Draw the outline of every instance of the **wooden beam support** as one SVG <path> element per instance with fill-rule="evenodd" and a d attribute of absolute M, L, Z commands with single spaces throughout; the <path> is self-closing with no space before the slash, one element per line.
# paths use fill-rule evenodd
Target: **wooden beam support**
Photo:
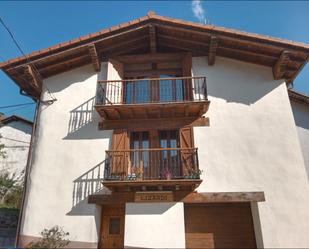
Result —
<path fill-rule="evenodd" d="M 175 192 L 175 200 L 180 201 L 184 203 L 220 203 L 241 202 L 264 202 L 265 200 L 264 192 L 222 192 L 204 193 L 200 193 L 194 192 L 187 194 L 185 192 L 179 191 L 181 192 Z"/>
<path fill-rule="evenodd" d="M 178 202 L 182 202 L 186 204 L 193 204 L 222 203 L 247 202 L 264 202 L 265 200 L 264 192 L 208 192 L 203 193 L 183 191 L 174 191 L 174 201 Z M 113 192 L 110 194 L 96 194 L 88 196 L 88 203 L 93 204 L 107 205 L 110 204 L 122 204 L 128 202 L 135 202 L 134 193 L 133 191 L 131 192 L 116 192 L 118 193 Z"/>
<path fill-rule="evenodd" d="M 152 54 L 146 54 L 130 55 L 116 56 L 113 58 L 111 59 L 114 59 L 120 62 L 128 64 L 132 63 L 136 64 L 145 63 L 151 63 L 155 62 L 157 63 L 161 62 L 178 61 L 182 59 L 187 54 L 185 53 L 156 53 Z"/>
<path fill-rule="evenodd" d="M 185 117 L 188 117 L 189 115 L 189 105 L 186 105 L 185 108 Z"/>
<path fill-rule="evenodd" d="M 208 65 L 210 65 L 210 66 L 215 64 L 216 53 L 217 51 L 218 44 L 218 40 L 216 36 L 211 36 L 210 41 L 208 56 Z"/>
<path fill-rule="evenodd" d="M 115 112 L 116 112 L 119 119 L 122 119 L 123 117 L 123 116 L 119 109 L 117 108 L 115 108 Z"/>
<path fill-rule="evenodd" d="M 99 57 L 96 49 L 95 44 L 90 44 L 89 46 L 88 44 L 88 49 L 92 62 L 93 66 L 95 71 L 99 72 L 101 69 L 101 65 Z"/>
<path fill-rule="evenodd" d="M 285 74 L 287 69 L 287 65 L 289 60 L 290 52 L 285 50 L 285 51 L 282 52 L 279 58 L 273 67 L 273 75 L 275 80 L 281 79 L 285 77 Z"/>
<path fill-rule="evenodd" d="M 34 86 L 40 90 L 42 87 L 42 78 L 37 70 L 34 70 L 33 66 L 30 64 L 29 64 L 25 66 L 25 70 L 24 73 L 25 73 L 27 78 L 31 79 L 31 83 L 32 82 Z"/>
<path fill-rule="evenodd" d="M 154 25 L 150 24 L 149 26 L 149 30 L 150 46 L 150 52 L 152 53 L 156 53 L 156 49 L 157 51 L 156 46 L 157 48 L 156 43 L 156 29 Z"/>
<path fill-rule="evenodd" d="M 99 123 L 99 129 L 101 130 L 124 129 L 133 130 L 133 129 L 137 130 L 141 130 L 146 128 L 153 129 L 176 129 L 188 125 L 195 127 L 205 126 L 209 126 L 209 118 L 202 117 L 198 118 L 194 117 L 187 117 L 185 118 L 172 118 L 150 119 L 143 119 L 129 120 L 131 119 L 125 120 L 105 120 Z"/>

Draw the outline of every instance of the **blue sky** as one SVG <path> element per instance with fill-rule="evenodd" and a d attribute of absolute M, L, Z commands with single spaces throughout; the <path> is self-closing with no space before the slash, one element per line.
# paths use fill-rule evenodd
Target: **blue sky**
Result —
<path fill-rule="evenodd" d="M 197 22 L 206 18 L 211 24 L 288 39 L 309 44 L 309 34 L 308 30 L 309 18 L 309 2 L 303 1 L 208 1 L 202 1 L 195 6 L 195 16 L 193 10 L 191 1 L 70 1 L 64 2 L 56 1 L 52 2 L 44 1 L 19 1 L 1 1 L 0 6 L 0 15 L 13 32 L 23 49 L 27 53 L 87 34 L 120 23 L 142 16 L 146 15 L 147 11 L 152 10 L 157 14 Z M 20 96 L 19 89 L 4 73 L 0 72 L 0 106 L 10 105 L 22 103 L 33 102 L 30 98 Z M 0 26 L 0 61 L 21 55 L 2 26 Z M 299 75 L 294 83 L 294 88 L 309 95 L 309 63 Z M 0 109 L 5 115 L 17 114 L 32 120 L 34 111 L 34 105 L 22 108 Z"/>

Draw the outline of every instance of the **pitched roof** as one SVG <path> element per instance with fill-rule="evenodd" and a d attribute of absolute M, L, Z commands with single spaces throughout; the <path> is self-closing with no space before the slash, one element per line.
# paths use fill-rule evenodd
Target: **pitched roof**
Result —
<path fill-rule="evenodd" d="M 288 89 L 288 94 L 291 101 L 297 102 L 303 104 L 305 104 L 309 106 L 309 96 L 307 95 L 294 90 L 295 89 Z"/>
<path fill-rule="evenodd" d="M 12 116 L 4 117 L 6 116 L 1 116 L 0 119 L 1 124 L 5 124 L 15 121 L 21 121 L 30 125 L 33 125 L 33 121 L 31 121 L 20 116 L 16 115 L 10 115 Z"/>
<path fill-rule="evenodd" d="M 0 64 L 0 68 L 10 77 L 26 92 L 32 96 L 37 98 L 40 94 L 40 86 L 38 82 L 35 82 L 33 75 L 40 76 L 36 78 L 46 78 L 73 68 L 92 63 L 92 56 L 90 50 L 90 45 L 94 46 L 100 60 L 118 55 L 147 53 L 150 49 L 150 28 L 154 29 L 156 40 L 156 44 L 158 52 L 190 52 L 195 56 L 207 56 L 210 49 L 210 44 L 213 37 L 215 37 L 217 44 L 216 52 L 218 56 L 222 56 L 230 58 L 272 67 L 277 63 L 283 61 L 286 69 L 282 77 L 290 81 L 294 79 L 298 73 L 309 59 L 309 45 L 282 39 L 220 27 L 212 25 L 205 25 L 156 15 L 150 11 L 146 16 L 121 24 L 72 40 L 58 44 L 54 46 L 31 53 L 25 57 L 23 56 L 9 60 Z M 35 70 L 28 67 L 29 61 Z"/>

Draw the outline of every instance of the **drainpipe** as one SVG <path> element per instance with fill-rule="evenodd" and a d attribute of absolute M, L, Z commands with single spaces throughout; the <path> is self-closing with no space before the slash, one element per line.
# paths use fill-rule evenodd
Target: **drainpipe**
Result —
<path fill-rule="evenodd" d="M 28 183 L 31 170 L 32 158 L 34 147 L 36 131 L 38 123 L 40 111 L 39 112 L 40 103 L 41 103 L 40 99 L 38 100 L 37 100 L 35 112 L 33 128 L 32 129 L 31 139 L 29 149 L 25 171 L 24 182 L 23 190 L 22 194 L 21 207 L 18 220 L 17 229 L 16 233 L 15 244 L 14 246 L 17 247 L 20 241 L 20 232 L 22 219 L 24 215 L 24 209 L 25 201 L 27 193 L 27 185 Z M 24 94 L 21 90 L 21 94 L 29 97 L 31 96 Z"/>

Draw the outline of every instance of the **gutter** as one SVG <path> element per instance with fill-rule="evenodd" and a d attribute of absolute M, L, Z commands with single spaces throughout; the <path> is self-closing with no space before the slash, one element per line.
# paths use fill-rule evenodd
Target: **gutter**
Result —
<path fill-rule="evenodd" d="M 39 109 L 41 101 L 39 100 L 38 99 L 36 106 L 34 121 L 31 137 L 30 145 L 28 154 L 26 167 L 25 170 L 25 174 L 23 190 L 21 204 L 21 209 L 20 209 L 18 221 L 16 235 L 14 247 L 18 247 L 20 240 L 20 235 L 21 225 L 24 214 L 24 209 L 28 186 L 27 185 L 29 181 L 31 169 L 32 161 L 32 155 L 34 150 L 34 146 L 36 137 L 36 133 L 39 117 L 40 112 Z"/>

